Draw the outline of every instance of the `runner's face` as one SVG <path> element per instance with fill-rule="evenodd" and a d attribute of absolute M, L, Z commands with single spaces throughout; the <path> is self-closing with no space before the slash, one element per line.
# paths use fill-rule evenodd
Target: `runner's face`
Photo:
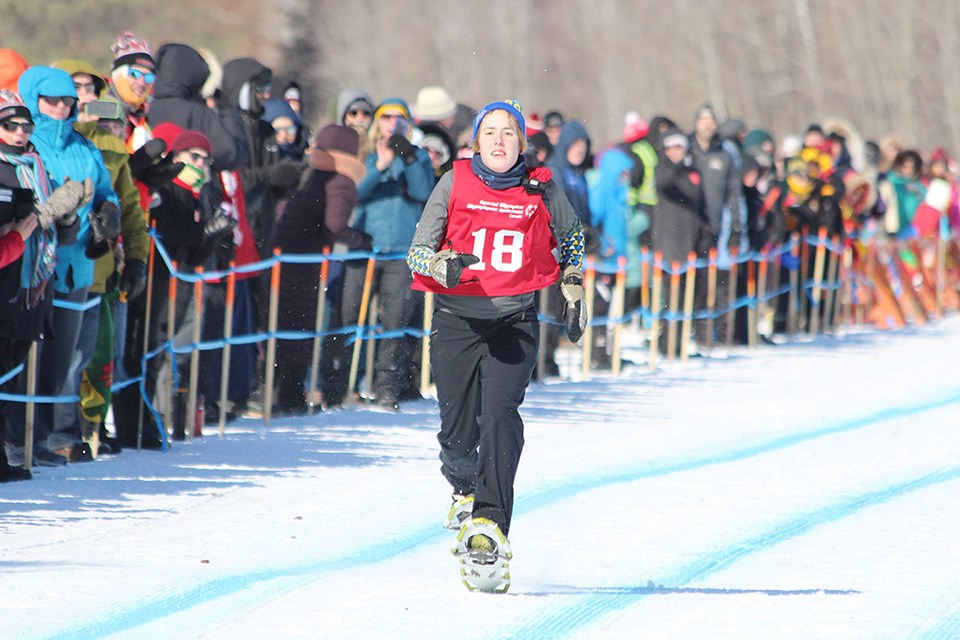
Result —
<path fill-rule="evenodd" d="M 486 167 L 492 171 L 499 173 L 505 173 L 515 165 L 519 156 L 520 142 L 515 121 L 505 110 L 497 109 L 486 115 L 480 125 L 477 135 L 477 141 L 481 158 Z"/>

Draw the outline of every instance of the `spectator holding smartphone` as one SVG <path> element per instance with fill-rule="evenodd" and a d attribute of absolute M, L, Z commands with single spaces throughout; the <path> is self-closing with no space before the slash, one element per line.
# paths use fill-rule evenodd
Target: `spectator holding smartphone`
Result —
<path fill-rule="evenodd" d="M 28 206 L 25 217 L 20 218 L 21 211 L 3 208 L 3 214 L 12 216 L 12 220 L 0 228 L 0 376 L 25 362 L 31 344 L 49 334 L 52 321 L 54 276 L 58 246 L 74 242 L 80 225 L 76 213 L 84 194 L 83 184 L 70 179 L 55 190 L 31 141 L 34 125 L 33 115 L 16 94 L 9 90 L 0 90 L 0 186 L 13 190 L 15 203 L 17 194 L 24 196 Z M 30 478 L 30 472 L 17 468 L 24 463 L 24 421 L 12 413 L 23 414 L 22 404 L 0 402 L 0 418 L 6 447 L 0 447 L 0 482 Z M 38 464 L 63 463 L 63 459 L 38 442 L 34 448 L 33 461 Z M 24 395 L 27 375 L 21 374 L 3 386 L 3 391 Z M 6 450 L 10 450 L 10 465 Z"/>
<path fill-rule="evenodd" d="M 436 182 L 429 154 L 410 143 L 411 115 L 406 102 L 398 98 L 387 98 L 376 108 L 368 137 L 368 154 L 365 159 L 366 175 L 357 188 L 357 211 L 352 227 L 372 237 L 373 250 L 382 256 L 405 255 L 410 246 L 422 210 Z M 413 319 L 419 294 L 410 290 L 412 276 L 403 259 L 378 259 L 374 276 L 373 290 L 379 294 L 378 320 L 386 332 L 408 327 Z M 373 388 L 376 402 L 386 409 L 396 409 L 399 400 L 415 387 L 413 343 L 403 337 L 377 340 Z M 342 302 L 343 326 L 352 326 L 358 323 L 366 266 L 365 259 L 346 262 Z"/>
<path fill-rule="evenodd" d="M 18 84 L 25 105 L 30 111 L 36 127 L 31 139 L 40 155 L 53 185 L 58 187 L 72 180 L 85 184 L 83 200 L 78 211 L 80 225 L 76 245 L 57 246 L 55 294 L 65 305 L 55 307 L 52 337 L 41 345 L 37 394 L 56 396 L 77 394 L 77 389 L 70 374 L 74 353 L 77 348 L 84 311 L 82 305 L 86 302 L 89 289 L 93 283 L 94 263 L 97 258 L 112 250 L 121 230 L 119 202 L 111 184 L 110 174 L 99 151 L 73 127 L 78 115 L 78 96 L 73 79 L 68 72 L 50 67 L 34 66 L 25 71 Z M 55 432 L 55 404 L 41 404 L 36 409 L 35 431 L 38 443 L 49 437 L 48 447 L 53 450 L 62 450 L 76 460 L 92 459 L 91 452 L 84 450 L 78 431 Z M 21 424 L 25 418 L 23 405 L 17 405 Z M 62 465 L 65 457 L 51 460 Z"/>

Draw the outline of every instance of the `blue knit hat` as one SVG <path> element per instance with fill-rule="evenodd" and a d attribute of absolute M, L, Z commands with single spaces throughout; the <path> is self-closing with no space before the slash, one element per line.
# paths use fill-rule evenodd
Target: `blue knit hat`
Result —
<path fill-rule="evenodd" d="M 495 110 L 501 109 L 506 111 L 516 120 L 522 135 L 525 135 L 526 126 L 524 117 L 522 111 L 522 107 L 518 101 L 511 99 L 501 101 L 493 102 L 483 107 L 474 118 L 472 134 L 475 141 L 481 123 L 485 116 Z"/>

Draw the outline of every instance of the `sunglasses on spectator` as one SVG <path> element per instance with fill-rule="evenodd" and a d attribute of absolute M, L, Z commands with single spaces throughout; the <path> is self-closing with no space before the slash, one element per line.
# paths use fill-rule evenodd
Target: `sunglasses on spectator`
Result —
<path fill-rule="evenodd" d="M 32 133 L 35 127 L 35 123 L 16 121 L 7 119 L 7 120 L 0 121 L 0 127 L 7 131 L 12 133 L 19 129 L 25 133 L 28 134 Z"/>
<path fill-rule="evenodd" d="M 278 134 L 281 133 L 285 133 L 292 137 L 296 136 L 297 130 L 296 126 L 283 126 L 279 127 L 274 127 L 274 131 Z"/>
<path fill-rule="evenodd" d="M 40 96 L 40 100 L 41 100 L 52 106 L 55 106 L 61 103 L 67 107 L 71 107 L 77 102 L 77 98 L 70 96 Z"/>
<path fill-rule="evenodd" d="M 128 76 L 135 80 L 139 79 L 143 79 L 145 83 L 149 84 L 153 84 L 155 82 L 156 76 L 153 72 L 145 72 L 132 67 L 128 69 Z"/>
<path fill-rule="evenodd" d="M 191 151 L 186 152 L 194 162 L 201 163 L 207 165 L 212 165 L 212 161 L 209 156 Z"/>
<path fill-rule="evenodd" d="M 74 82 L 74 85 L 78 93 L 84 91 L 91 93 L 96 93 L 96 86 L 93 82 L 88 83 Z"/>
<path fill-rule="evenodd" d="M 359 115 L 362 115 L 366 117 L 372 117 L 372 112 L 368 110 L 362 109 L 351 109 L 347 113 L 351 116 L 355 117 Z"/>

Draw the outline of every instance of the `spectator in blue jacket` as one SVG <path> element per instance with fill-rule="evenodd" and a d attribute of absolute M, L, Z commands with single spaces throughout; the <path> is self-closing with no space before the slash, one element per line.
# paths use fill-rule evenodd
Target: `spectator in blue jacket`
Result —
<path fill-rule="evenodd" d="M 36 65 L 25 71 L 18 81 L 19 92 L 31 114 L 36 127 L 31 139 L 46 168 L 53 188 L 60 186 L 68 179 L 85 182 L 85 195 L 78 212 L 80 225 L 76 244 L 57 246 L 55 296 L 64 306 L 54 307 L 53 336 L 42 344 L 39 356 L 37 394 L 71 396 L 77 394 L 79 386 L 77 345 L 88 291 L 93 282 L 95 260 L 111 250 L 121 230 L 119 201 L 112 187 L 111 177 L 100 152 L 92 143 L 73 129 L 78 115 L 78 97 L 72 76 L 67 71 Z M 84 450 L 79 429 L 73 422 L 69 431 L 56 432 L 54 404 L 41 404 L 36 407 L 35 441 L 46 442 L 48 449 L 64 452 L 74 460 L 92 459 L 89 450 Z M 66 457 L 47 456 L 40 464 L 64 464 Z M 25 405 L 16 405 L 22 414 Z"/>
<path fill-rule="evenodd" d="M 403 258 L 408 251 L 423 208 L 433 189 L 435 177 L 429 154 L 411 143 L 412 119 L 406 102 L 398 98 L 387 98 L 376 108 L 368 137 L 368 153 L 365 159 L 366 176 L 357 186 L 357 211 L 352 227 L 372 237 L 373 250 L 381 256 L 376 265 L 373 286 L 379 297 L 378 322 L 386 332 L 409 327 L 415 315 L 418 294 L 411 290 L 412 275 Z M 413 342 L 405 337 L 377 340 L 373 390 L 377 403 L 386 408 L 396 408 L 398 401 L 408 394 L 415 381 Z M 366 261 L 347 262 L 343 288 L 342 309 L 344 327 L 358 324 Z"/>

